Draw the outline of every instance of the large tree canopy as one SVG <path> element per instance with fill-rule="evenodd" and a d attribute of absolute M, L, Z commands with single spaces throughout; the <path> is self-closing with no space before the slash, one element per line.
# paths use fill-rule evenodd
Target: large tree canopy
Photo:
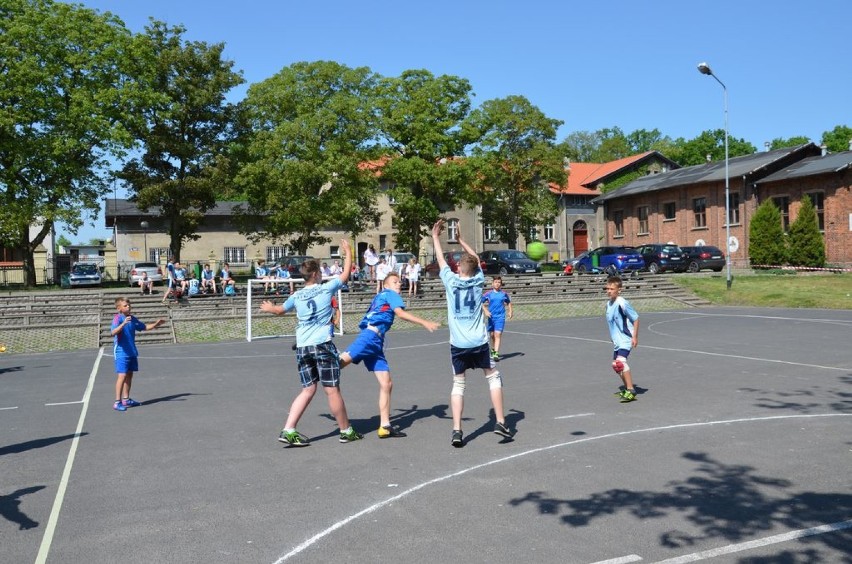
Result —
<path fill-rule="evenodd" d="M 377 221 L 375 201 L 377 183 L 375 170 L 364 166 L 365 159 L 376 138 L 373 108 L 375 75 L 367 68 L 351 68 L 332 62 L 300 62 L 284 69 L 271 78 L 250 87 L 243 109 L 249 132 L 245 161 L 239 170 L 236 182 L 246 198 L 246 204 L 241 217 L 242 231 L 255 241 L 265 237 L 285 240 L 302 255 L 310 245 L 330 242 L 321 232 L 325 229 L 338 229 L 355 234 L 362 232 Z"/>
<path fill-rule="evenodd" d="M 501 238 L 512 249 L 516 249 L 519 233 L 530 239 L 536 226 L 551 223 L 558 213 L 556 199 L 549 191 L 549 182 L 562 186 L 565 181 L 562 156 L 553 143 L 560 121 L 548 118 L 523 96 L 511 96 L 507 98 L 487 101 L 472 113 L 464 128 L 472 132 L 470 137 L 480 139 L 473 149 L 470 165 L 474 173 L 470 200 L 482 206 L 482 222 L 495 227 Z"/>
<path fill-rule="evenodd" d="M 127 75 L 131 36 L 119 20 L 78 6 L 44 0 L 5 0 L 0 7 L 0 121 L 0 238 L 24 250 L 25 285 L 35 285 L 32 255 L 56 222 L 64 222 L 74 232 L 98 212 L 101 198 L 110 188 L 104 173 L 107 155 L 130 145 L 131 139 L 125 127 L 144 90 Z M 41 225 L 38 233 L 30 239 L 29 230 L 31 225 Z"/>
<path fill-rule="evenodd" d="M 157 208 L 170 238 L 170 248 L 175 260 L 179 260 L 183 241 L 198 239 L 197 231 L 206 211 L 213 207 L 222 189 L 223 169 L 227 168 L 224 149 L 234 118 L 234 108 L 224 100 L 227 92 L 243 82 L 241 75 L 232 70 L 233 62 L 222 59 L 224 45 L 183 41 L 182 36 L 186 30 L 180 26 L 169 28 L 163 22 L 153 21 L 144 34 L 137 37 L 142 64 L 140 70 L 147 85 L 159 94 L 144 109 L 144 121 L 134 132 L 142 146 L 142 156 L 127 162 L 119 176 L 128 184 L 132 199 L 142 211 Z"/>

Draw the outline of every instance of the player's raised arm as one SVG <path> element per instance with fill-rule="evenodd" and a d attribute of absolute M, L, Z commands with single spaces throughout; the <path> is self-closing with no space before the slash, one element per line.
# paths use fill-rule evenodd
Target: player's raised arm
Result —
<path fill-rule="evenodd" d="M 442 269 L 447 265 L 446 259 L 444 257 L 440 237 L 442 230 L 443 232 L 444 220 L 440 219 L 433 225 L 432 232 L 433 246 L 439 268 Z"/>
<path fill-rule="evenodd" d="M 349 278 L 351 272 L 352 262 L 353 262 L 351 248 L 347 238 L 342 238 L 340 248 L 344 255 L 344 264 L 342 272 L 337 276 L 342 284 L 346 284 Z"/>
<path fill-rule="evenodd" d="M 464 250 L 466 252 L 470 255 L 476 258 L 477 264 L 479 264 L 479 259 L 478 255 L 474 249 L 464 241 L 461 235 L 461 228 L 460 224 L 461 223 L 457 224 L 458 232 L 457 240 L 458 242 Z"/>

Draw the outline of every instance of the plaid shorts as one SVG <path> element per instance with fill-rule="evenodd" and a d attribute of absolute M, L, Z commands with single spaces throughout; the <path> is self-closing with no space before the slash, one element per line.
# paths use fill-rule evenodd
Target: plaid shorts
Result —
<path fill-rule="evenodd" d="M 307 388 L 319 381 L 324 387 L 339 387 L 340 375 L 340 366 L 338 350 L 332 340 L 318 345 L 298 347 L 296 355 L 302 388 Z"/>

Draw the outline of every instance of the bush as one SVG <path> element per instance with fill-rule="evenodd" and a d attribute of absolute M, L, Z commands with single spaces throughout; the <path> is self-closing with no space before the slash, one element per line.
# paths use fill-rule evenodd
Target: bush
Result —
<path fill-rule="evenodd" d="M 786 254 L 785 235 L 783 231 L 780 212 L 771 199 L 767 198 L 758 208 L 752 218 L 749 230 L 749 257 L 751 265 L 782 265 L 786 263 Z"/>
<path fill-rule="evenodd" d="M 791 265 L 796 266 L 814 267 L 818 268 L 825 266 L 825 249 L 823 237 L 819 230 L 817 215 L 810 197 L 805 195 L 802 200 L 801 205 L 796 218 L 790 227 L 788 239 L 788 260 Z"/>

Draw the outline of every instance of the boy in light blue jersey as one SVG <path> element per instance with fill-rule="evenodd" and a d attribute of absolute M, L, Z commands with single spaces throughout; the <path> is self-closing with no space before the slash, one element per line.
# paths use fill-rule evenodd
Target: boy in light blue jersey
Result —
<path fill-rule="evenodd" d="M 111 335 L 114 339 L 114 360 L 117 377 L 115 388 L 115 401 L 113 407 L 116 411 L 125 411 L 129 407 L 134 407 L 141 404 L 130 397 L 130 392 L 134 374 L 138 369 L 138 352 L 135 342 L 135 332 L 155 329 L 164 323 L 164 319 L 159 319 L 153 323 L 146 324 L 131 315 L 131 303 L 125 296 L 114 299 L 117 312 L 111 324 Z"/>
<path fill-rule="evenodd" d="M 451 359 L 454 376 L 450 399 L 453 418 L 452 446 L 459 448 L 464 446 L 461 423 L 464 401 L 466 369 L 482 368 L 489 384 L 490 396 L 496 419 L 494 433 L 510 439 L 513 434 L 506 425 L 504 416 L 502 382 L 499 372 L 493 367 L 489 352 L 488 338 L 482 301 L 484 279 L 478 255 L 459 235 L 457 240 L 466 253 L 459 259 L 458 274 L 453 273 L 444 257 L 440 237 L 445 220 L 439 220 L 432 228 L 433 245 L 440 271 L 440 277 L 446 290 L 448 321 L 450 331 Z"/>
<path fill-rule="evenodd" d="M 340 371 L 339 354 L 333 342 L 328 328 L 333 316 L 332 297 L 347 280 L 351 269 L 351 254 L 348 239 L 342 239 L 341 245 L 346 267 L 340 275 L 323 284 L 319 264 L 313 259 L 305 261 L 301 267 L 301 272 L 306 284 L 287 299 L 283 305 L 277 305 L 270 301 L 263 301 L 260 307 L 261 311 L 280 315 L 295 309 L 298 322 L 296 330 L 297 360 L 302 387 L 302 391 L 292 402 L 287 420 L 278 440 L 291 446 L 308 446 L 310 441 L 296 430 L 296 425 L 313 398 L 317 388 L 317 382 L 321 383 L 328 399 L 330 409 L 340 429 L 339 441 L 344 444 L 363 438 L 350 425 L 344 401 L 339 389 Z"/>
<path fill-rule="evenodd" d="M 392 426 L 390 420 L 390 403 L 393 384 L 391 378 L 389 366 L 384 353 L 384 336 L 391 327 L 397 316 L 407 321 L 419 324 L 431 332 L 435 331 L 440 325 L 406 312 L 404 302 L 400 295 L 401 281 L 398 273 L 392 272 L 385 277 L 384 289 L 376 295 L 359 325 L 361 333 L 340 358 L 342 367 L 363 361 L 367 370 L 374 372 L 379 384 L 379 398 L 380 426 L 378 430 L 378 438 L 402 437 L 406 436 L 396 426 Z"/>
<path fill-rule="evenodd" d="M 607 279 L 606 288 L 606 293 L 609 299 L 606 305 L 606 320 L 614 349 L 612 367 L 622 380 L 623 386 L 616 394 L 622 403 L 628 403 L 636 400 L 636 393 L 627 359 L 631 351 L 638 346 L 639 317 L 637 313 L 628 301 L 619 295 L 622 288 L 622 279 L 618 276 L 611 276 Z"/>

